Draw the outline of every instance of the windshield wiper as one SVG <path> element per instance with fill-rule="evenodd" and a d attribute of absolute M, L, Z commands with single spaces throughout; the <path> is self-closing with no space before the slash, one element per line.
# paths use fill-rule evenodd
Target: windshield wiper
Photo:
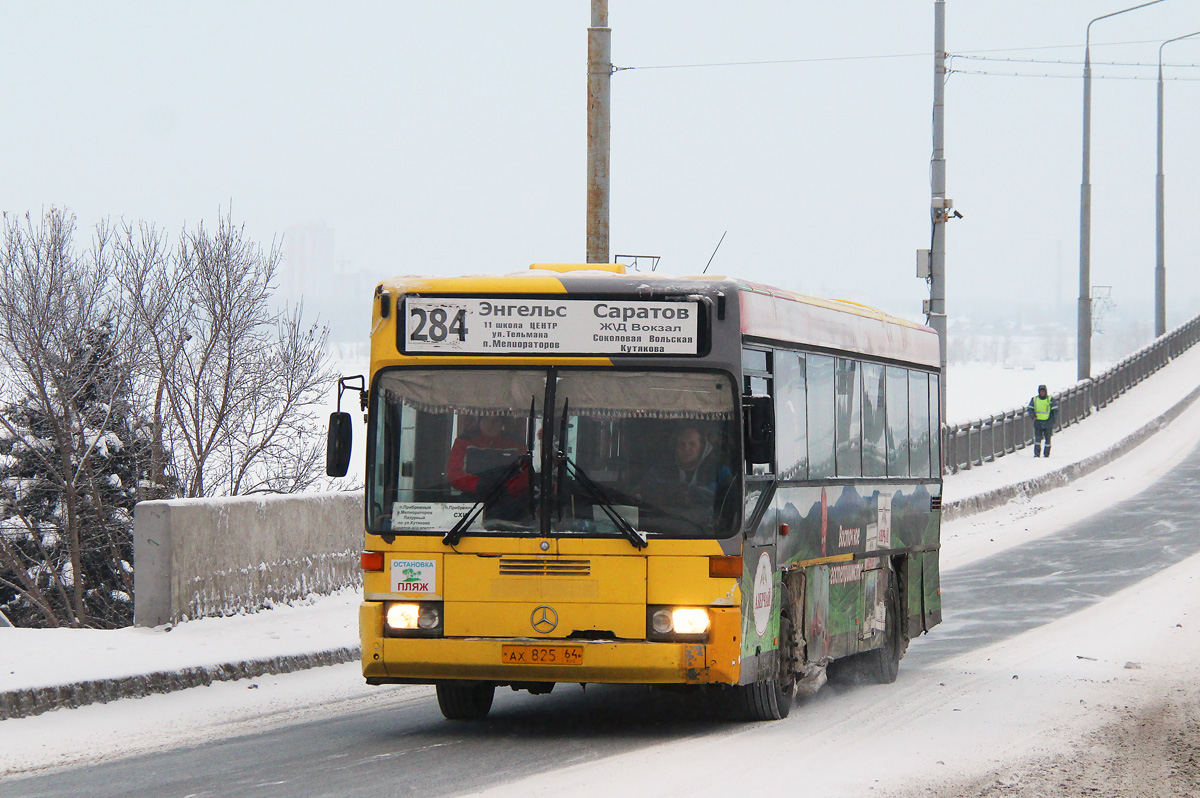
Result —
<path fill-rule="evenodd" d="M 588 497 L 594 504 L 600 507 L 608 518 L 629 542 L 637 549 L 645 548 L 648 544 L 646 535 L 636 529 L 617 511 L 615 506 L 602 487 L 595 483 L 569 456 L 559 451 L 560 465 L 564 467 L 569 467 L 571 477 L 575 479 L 584 489 Z M 559 482 L 559 490 L 563 491 L 563 482 Z"/>
<path fill-rule="evenodd" d="M 528 499 L 531 516 L 536 516 L 536 503 L 533 489 L 532 468 L 532 453 L 534 434 L 534 421 L 536 398 L 531 396 L 530 414 L 527 419 L 527 448 L 526 453 L 518 457 L 507 467 L 487 493 L 473 504 L 471 508 L 443 537 L 443 544 L 454 546 L 461 540 L 465 532 L 481 513 L 484 508 L 500 497 L 503 491 L 507 489 L 507 483 L 518 474 L 523 466 L 528 466 L 531 474 L 527 479 L 528 487 Z"/>
<path fill-rule="evenodd" d="M 617 511 L 615 506 L 604 490 L 597 484 L 568 456 L 561 454 L 563 461 L 570 469 L 570 475 L 583 486 L 592 502 L 601 507 L 607 517 L 635 548 L 640 549 L 647 546 L 647 535 L 637 530 Z"/>
<path fill-rule="evenodd" d="M 476 519 L 485 507 L 489 505 L 497 499 L 507 487 L 507 482 L 519 473 L 520 467 L 532 459 L 527 455 L 522 455 L 516 459 L 508 466 L 485 496 L 475 502 L 470 509 L 443 537 L 443 542 L 448 545 L 456 545 L 461 539 L 465 531 Z"/>

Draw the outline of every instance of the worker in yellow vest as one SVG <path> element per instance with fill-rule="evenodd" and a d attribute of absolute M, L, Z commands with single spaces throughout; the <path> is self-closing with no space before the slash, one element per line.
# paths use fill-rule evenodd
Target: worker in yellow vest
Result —
<path fill-rule="evenodd" d="M 1046 385 L 1039 385 L 1037 395 L 1031 398 L 1027 406 L 1028 410 L 1034 421 L 1034 457 L 1040 457 L 1043 453 L 1042 444 L 1044 441 L 1044 454 L 1047 458 L 1050 453 L 1052 432 L 1057 413 L 1057 404 L 1055 398 L 1049 395 Z"/>

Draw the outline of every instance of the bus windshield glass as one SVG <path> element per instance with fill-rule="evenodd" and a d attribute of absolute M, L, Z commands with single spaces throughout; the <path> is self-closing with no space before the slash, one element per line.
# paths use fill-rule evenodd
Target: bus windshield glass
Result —
<path fill-rule="evenodd" d="M 462 532 L 467 535 L 517 533 L 536 534 L 547 527 L 557 536 L 620 536 L 616 515 L 644 536 L 727 537 L 737 529 L 741 510 L 741 475 L 734 381 L 719 372 L 583 370 L 579 369 L 389 369 L 376 378 L 373 453 L 368 467 L 369 527 L 375 533 L 444 534 L 478 507 L 482 510 Z M 550 473 L 543 476 L 542 446 L 551 446 Z"/>

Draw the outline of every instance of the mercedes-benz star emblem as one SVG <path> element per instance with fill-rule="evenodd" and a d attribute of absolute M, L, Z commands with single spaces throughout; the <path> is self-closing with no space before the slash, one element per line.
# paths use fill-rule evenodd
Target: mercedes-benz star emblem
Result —
<path fill-rule="evenodd" d="M 555 610 L 548 606 L 543 605 L 536 608 L 531 615 L 531 624 L 536 631 L 543 634 L 548 634 L 554 630 L 558 624 L 558 616 Z"/>

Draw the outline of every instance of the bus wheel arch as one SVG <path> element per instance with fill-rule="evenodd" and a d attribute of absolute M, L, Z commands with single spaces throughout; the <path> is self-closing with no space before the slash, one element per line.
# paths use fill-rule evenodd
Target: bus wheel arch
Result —
<path fill-rule="evenodd" d="M 896 682 L 900 661 L 906 652 L 909 640 L 906 606 L 902 599 L 901 578 L 904 557 L 888 560 L 887 573 L 885 635 L 884 643 L 881 647 L 834 660 L 827 665 L 826 674 L 829 682 L 836 684 L 890 684 Z"/>

